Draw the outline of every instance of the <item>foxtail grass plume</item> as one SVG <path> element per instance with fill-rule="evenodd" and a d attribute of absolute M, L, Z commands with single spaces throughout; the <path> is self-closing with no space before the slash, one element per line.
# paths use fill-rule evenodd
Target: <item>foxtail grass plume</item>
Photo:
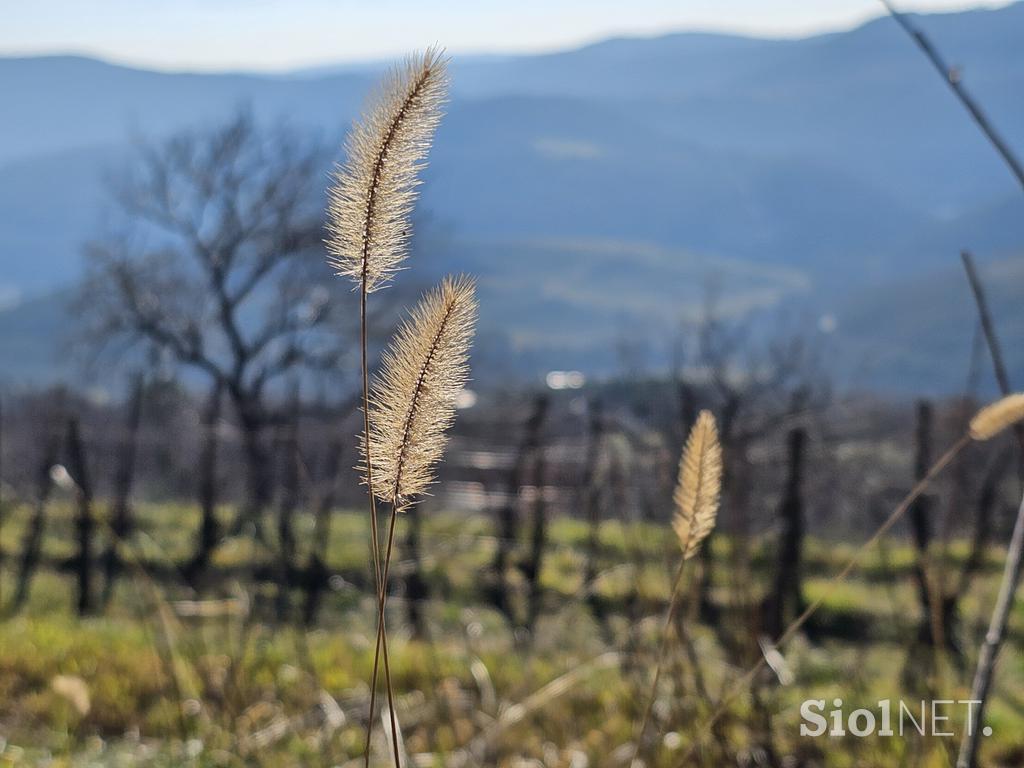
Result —
<path fill-rule="evenodd" d="M 690 433 L 680 462 L 677 486 L 673 498 L 676 510 L 673 522 L 685 559 L 689 559 L 697 553 L 701 544 L 714 528 L 719 502 L 722 471 L 722 454 L 714 418 L 710 412 L 703 410 L 699 415 Z"/>
<path fill-rule="evenodd" d="M 446 61 L 439 50 L 431 49 L 390 73 L 360 121 L 355 123 L 346 140 L 347 162 L 335 173 L 335 183 L 329 194 L 328 248 L 330 265 L 341 275 L 347 276 L 364 285 L 367 293 L 384 286 L 406 256 L 409 241 L 410 217 L 419 183 L 418 174 L 424 165 L 447 93 Z"/>
<path fill-rule="evenodd" d="M 969 430 L 971 438 L 977 441 L 986 441 L 996 436 L 1006 429 L 1024 420 L 1024 393 L 1016 393 L 1007 396 L 981 409 L 970 422 Z"/>
<path fill-rule="evenodd" d="M 465 384 L 468 373 L 468 353 L 474 331 L 477 312 L 474 282 L 467 278 L 448 278 L 423 298 L 397 333 L 382 362 L 382 370 L 372 396 L 369 441 L 369 453 L 372 469 L 372 490 L 378 499 L 394 504 L 396 509 L 404 509 L 432 483 L 434 466 L 442 457 L 446 441 L 445 432 L 454 419 L 456 397 Z"/>

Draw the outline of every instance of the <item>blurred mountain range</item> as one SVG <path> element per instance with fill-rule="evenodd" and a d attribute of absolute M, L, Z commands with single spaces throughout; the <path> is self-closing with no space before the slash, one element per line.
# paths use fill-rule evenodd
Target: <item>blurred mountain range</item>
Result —
<path fill-rule="evenodd" d="M 663 351 L 680 324 L 695 317 L 711 285 L 733 315 L 796 307 L 822 322 L 838 365 L 861 385 L 944 391 L 963 385 L 973 331 L 968 294 L 956 269 L 960 248 L 975 250 L 1007 314 L 1024 290 L 1024 198 L 1009 173 L 918 50 L 889 18 L 845 32 L 783 41 L 697 33 L 617 39 L 549 55 L 476 57 L 453 61 L 453 98 L 433 151 L 422 195 L 427 261 L 437 269 L 464 269 L 481 276 L 484 329 L 525 369 L 572 366 L 607 371 L 617 340 L 660 338 Z M 105 215 L 104 177 L 129 159 L 136 142 L 222 121 L 243 106 L 266 121 L 280 120 L 338 143 L 379 73 L 377 66 L 325 67 L 282 75 L 155 73 L 78 57 L 0 58 L 5 117 L 0 130 L 0 379 L 16 381 L 66 375 L 54 337 L 61 326 L 62 296 L 82 271 L 82 244 L 99 231 Z M 1011 145 L 1024 150 L 1024 2 L 997 9 L 912 17 L 949 59 Z M 999 317 L 1016 379 L 1024 382 L 1024 330 L 1019 317 Z"/>

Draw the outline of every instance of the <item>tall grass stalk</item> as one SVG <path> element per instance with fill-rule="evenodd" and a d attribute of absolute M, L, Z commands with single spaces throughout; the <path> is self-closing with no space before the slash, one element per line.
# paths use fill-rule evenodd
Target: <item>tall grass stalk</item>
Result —
<path fill-rule="evenodd" d="M 447 91 L 446 63 L 438 50 L 431 49 L 390 74 L 362 118 L 353 127 L 346 140 L 347 162 L 338 172 L 330 193 L 328 233 L 329 262 L 339 274 L 354 279 L 360 294 L 360 353 L 364 436 L 371 434 L 367 329 L 367 300 L 370 293 L 385 286 L 407 255 L 412 207 L 415 201 L 420 172 L 439 120 Z M 385 589 L 369 443 L 364 437 L 363 466 L 368 490 L 372 557 L 379 609 L 377 641 L 375 647 L 364 761 L 368 767 L 380 660 L 383 655 L 395 764 L 399 765 L 399 751 L 382 596 Z"/>
<path fill-rule="evenodd" d="M 682 557 L 672 585 L 668 608 L 662 629 L 653 682 L 645 710 L 636 734 L 631 764 L 636 764 L 654 705 L 672 625 L 678 606 L 685 567 L 688 560 L 698 553 L 701 544 L 714 528 L 720 497 L 722 469 L 722 453 L 714 418 L 710 412 L 702 411 L 690 433 L 680 460 L 677 485 L 673 497 L 676 510 L 672 524 L 680 543 Z"/>

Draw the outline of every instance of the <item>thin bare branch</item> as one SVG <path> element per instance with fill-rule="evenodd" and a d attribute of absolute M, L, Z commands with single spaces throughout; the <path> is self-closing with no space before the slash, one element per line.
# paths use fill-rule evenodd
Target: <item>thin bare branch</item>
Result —
<path fill-rule="evenodd" d="M 964 87 L 960 73 L 957 69 L 948 65 L 932 42 L 919 28 L 915 27 L 907 16 L 896 8 L 889 0 L 880 0 L 892 17 L 916 44 L 929 60 L 939 74 L 1004 161 L 1024 191 L 1024 166 L 1006 142 L 1000 135 L 979 104 Z"/>

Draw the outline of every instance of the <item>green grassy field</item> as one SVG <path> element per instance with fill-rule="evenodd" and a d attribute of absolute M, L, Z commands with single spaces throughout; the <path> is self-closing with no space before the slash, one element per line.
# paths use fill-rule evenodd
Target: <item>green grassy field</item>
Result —
<path fill-rule="evenodd" d="M 275 584 L 251 585 L 251 573 L 273 565 L 273 551 L 237 539 L 219 549 L 208 591 L 197 597 L 175 577 L 174 563 L 186 561 L 199 514 L 189 506 L 145 505 L 139 509 L 141 563 L 127 568 L 102 615 L 81 619 L 74 616 L 74 580 L 60 565 L 73 552 L 71 510 L 55 505 L 44 544 L 44 561 L 23 609 L 0 622 L 0 765 L 343 765 L 361 755 L 373 652 L 373 599 L 356 585 L 369 579 L 365 521 L 354 511 L 335 514 L 328 553 L 335 577 L 315 628 L 274 621 Z M 651 683 L 672 569 L 678 556 L 673 537 L 657 525 L 609 522 L 601 527 L 599 575 L 589 591 L 584 586 L 586 525 L 566 518 L 553 520 L 542 578 L 542 609 L 533 634 L 518 633 L 482 599 L 481 582 L 495 547 L 488 518 L 433 514 L 425 516 L 423 553 L 432 595 L 427 607 L 429 639 L 411 639 L 400 594 L 389 604 L 392 668 L 404 745 L 415 765 L 599 766 L 628 764 L 635 730 Z M 717 627 L 699 622 L 692 601 L 685 622 L 687 643 L 671 642 L 645 753 L 648 765 L 679 766 L 696 738 L 703 743 L 692 765 L 952 766 L 958 739 L 909 733 L 903 738 L 801 737 L 799 707 L 802 700 L 843 698 L 846 712 L 862 705 L 877 710 L 877 700 L 967 699 L 975 651 L 998 585 L 1002 552 L 993 550 L 961 607 L 962 661 L 946 653 L 938 659 L 914 644 L 919 622 L 911 548 L 895 540 L 872 552 L 851 579 L 830 594 L 812 626 L 814 639 L 799 637 L 781 650 L 794 680 L 785 686 L 770 672 L 758 677 L 755 688 L 729 703 L 714 729 L 707 724 L 730 686 L 757 658 L 752 611 L 771 568 L 771 539 L 754 541 L 744 559 L 724 535 L 713 540 L 712 603 L 720 612 Z M 1024 606 L 1018 601 L 986 721 L 994 731 L 983 743 L 983 765 L 1024 766 Z M 805 592 L 810 600 L 822 594 L 853 548 L 812 539 L 807 545 Z M 16 508 L 4 516 L 3 605 L 8 605 L 28 509 Z M 954 572 L 967 549 L 958 542 L 938 569 Z M 297 522 L 298 541 L 309 542 L 312 522 L 302 515 Z M 388 764 L 383 731 L 378 728 L 377 760 Z M 592 605 L 601 605 L 604 619 L 595 620 Z"/>

